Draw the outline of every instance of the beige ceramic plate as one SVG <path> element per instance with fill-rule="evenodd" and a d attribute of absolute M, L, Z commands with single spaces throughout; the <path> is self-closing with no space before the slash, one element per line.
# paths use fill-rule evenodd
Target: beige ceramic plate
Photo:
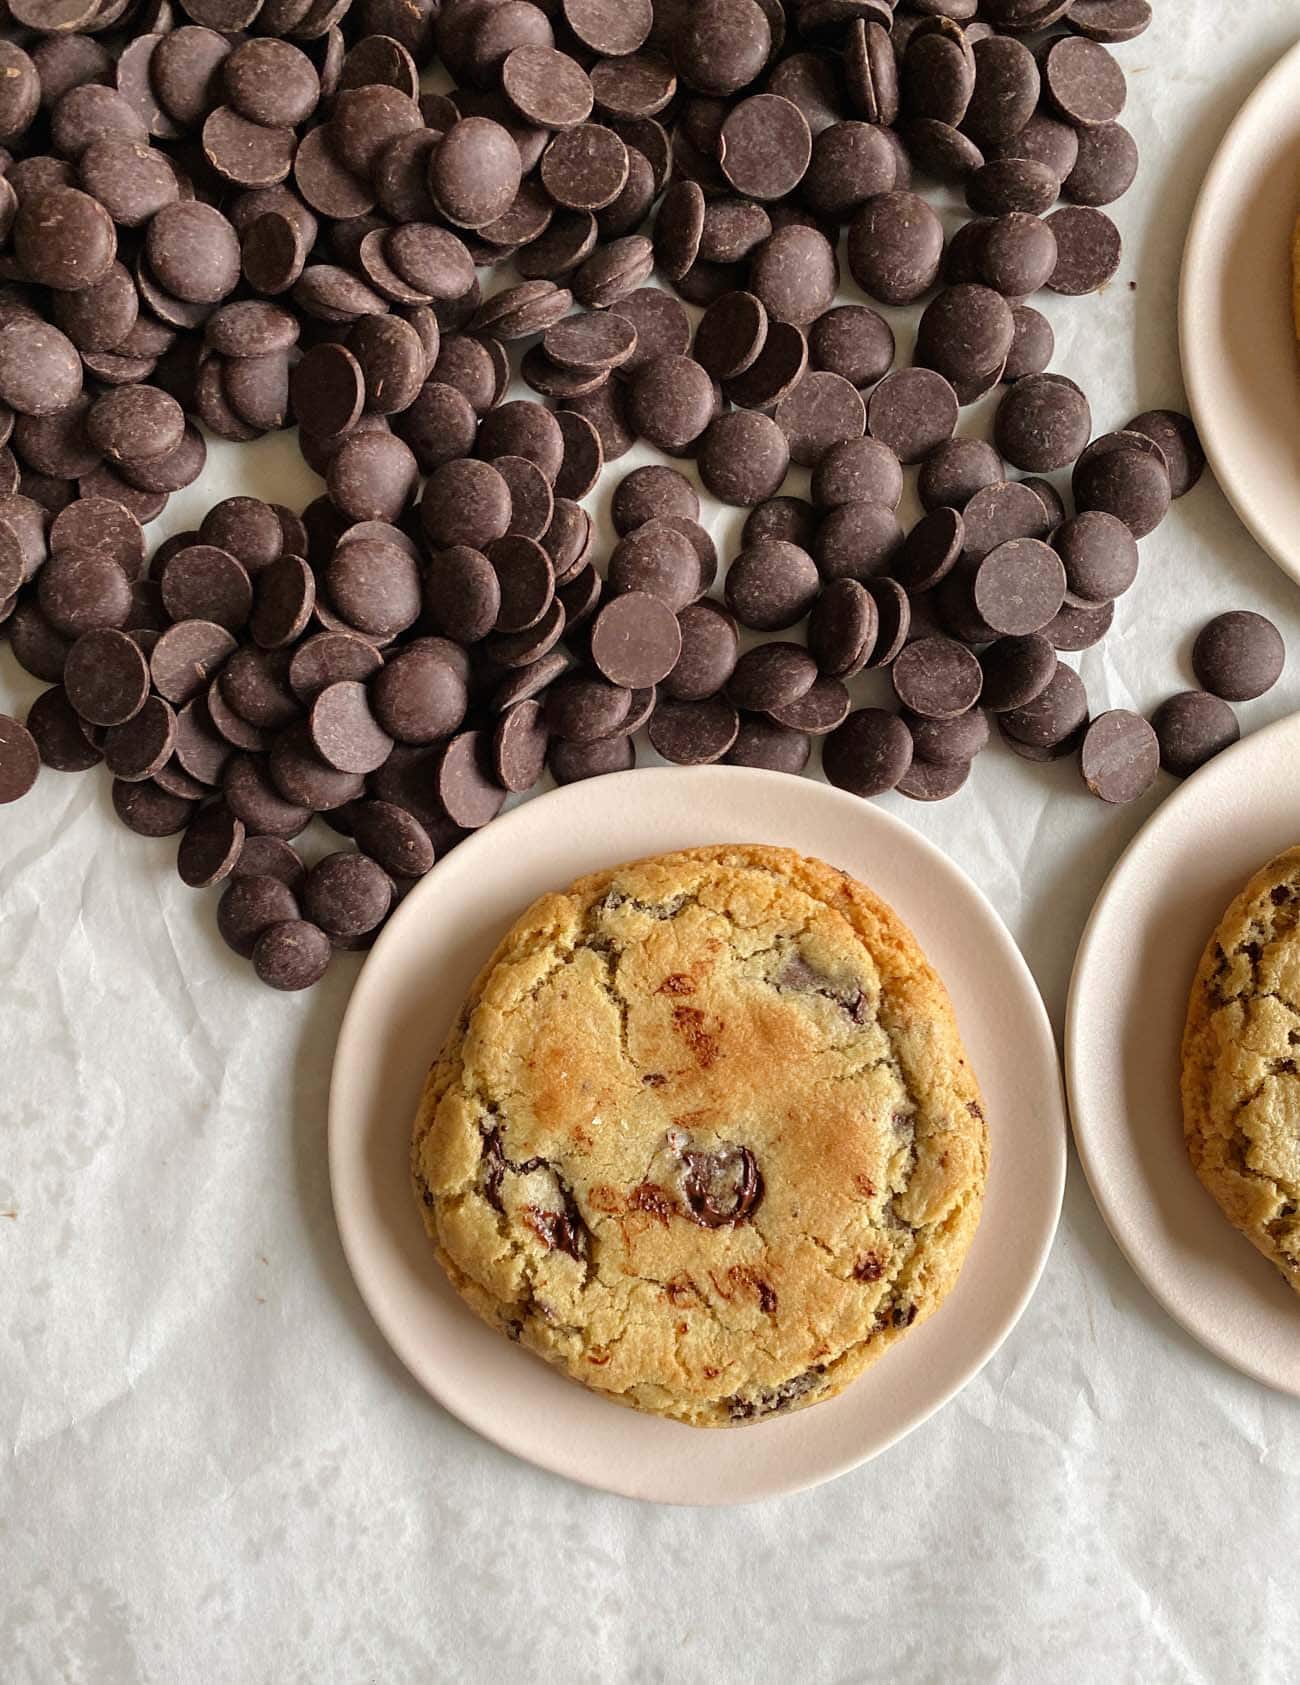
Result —
<path fill-rule="evenodd" d="M 1065 1126 L 1059 1067 L 1049 1023 L 1029 970 L 990 905 L 946 857 L 896 818 L 825 785 L 758 770 L 704 768 L 636 771 L 581 783 L 526 803 L 462 844 L 411 892 L 377 943 L 355 986 L 337 1046 L 330 1101 L 330 1166 L 336 1213 L 351 1269 L 377 1323 L 412 1373 L 446 1408 L 494 1442 L 546 1468 L 625 1495 L 677 1503 L 730 1504 L 805 1488 L 862 1463 L 924 1420 L 978 1371 L 1013 1327 L 1036 1284 L 1057 1224 L 1064 1176 Z M 911 1334 L 837 1399 L 784 1419 L 733 1430 L 699 1430 L 629 1411 L 586 1391 L 480 1324 L 440 1274 L 416 1211 L 407 1171 L 410 1126 L 426 1070 L 472 979 L 504 930 L 537 895 L 598 867 L 687 846 L 733 841 L 784 844 L 844 867 L 885 897 L 909 923 L 951 991 L 964 1039 L 985 1093 L 992 1143 L 992 1168 L 983 1220 L 957 1288 L 936 1316 Z"/>
<path fill-rule="evenodd" d="M 1300 49 L 1297 45 L 1263 80 L 1232 123 L 1205 179 L 1191 225 L 1183 262 L 1180 304 L 1181 357 L 1189 400 L 1207 455 L 1225 495 L 1259 544 L 1292 576 L 1300 581 L 1300 370 L 1292 319 L 1290 239 L 1300 207 Z"/>
<path fill-rule="evenodd" d="M 1300 1304 L 1279 1273 L 1231 1227 L 1195 1177 L 1184 1147 L 1179 1089 L 1179 1055 L 1188 997 L 1201 952 L 1233 898 L 1259 866 L 1300 839 L 1295 767 L 1300 756 L 1299 714 L 1252 736 L 1209 763 L 1161 806 L 1127 850 L 1105 885 L 1081 941 L 1071 986 L 1067 1023 L 1067 1070 L 1075 1141 L 1093 1192 L 1116 1241 L 1155 1297 L 1191 1334 L 1224 1360 L 1266 1384 L 1300 1396 Z"/>

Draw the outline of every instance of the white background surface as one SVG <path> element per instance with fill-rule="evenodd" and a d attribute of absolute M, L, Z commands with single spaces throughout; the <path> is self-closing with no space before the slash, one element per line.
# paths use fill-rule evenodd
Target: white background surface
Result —
<path fill-rule="evenodd" d="M 331 1048 L 356 963 L 345 958 L 308 998 L 274 998 L 216 941 L 212 898 L 184 891 L 173 871 L 174 844 L 138 840 L 111 822 L 106 777 L 43 775 L 36 794 L 0 815 L 0 1676 L 30 1682 L 368 1681 L 995 1680 L 1285 1681 L 1300 1673 L 1294 1590 L 1300 1535 L 1300 1405 L 1260 1389 L 1204 1354 L 1159 1311 L 1116 1252 L 1073 1165 L 1062 1230 L 1037 1298 L 999 1356 L 949 1408 L 876 1463 L 809 1494 L 739 1511 L 659 1511 L 566 1484 L 501 1455 L 432 1406 L 382 1344 L 347 1277 L 329 1209 L 323 1126 Z M 1157 0 L 1157 26 L 1121 53 L 1144 171 L 1117 213 L 1127 244 L 1122 274 L 1101 299 L 1050 301 L 1062 367 L 1088 389 L 1098 432 L 1180 397 L 1174 322 L 1179 251 L 1198 182 L 1232 113 L 1300 28 L 1297 0 Z M 1071 765 L 1035 768 L 992 747 L 960 797 L 933 810 L 889 799 L 976 877 L 1019 938 L 1059 1025 L 1073 952 L 1088 909 L 1119 850 L 1170 786 L 1118 812 L 1086 796 Z M 1240 711 L 1250 730 L 1300 703 L 1300 596 L 1247 538 L 1208 479 L 1143 546 L 1143 571 L 1106 645 L 1080 659 L 1094 705 L 1149 707 L 1188 682 L 1191 635 L 1212 611 L 1251 606 L 1274 617 L 1289 641 L 1292 665 L 1272 695 Z M 215 449 L 203 485 L 177 497 L 153 533 L 161 537 L 235 489 L 303 502 L 319 488 L 284 439 L 253 453 Z M 0 653 L 0 705 L 22 714 L 39 687 Z"/>

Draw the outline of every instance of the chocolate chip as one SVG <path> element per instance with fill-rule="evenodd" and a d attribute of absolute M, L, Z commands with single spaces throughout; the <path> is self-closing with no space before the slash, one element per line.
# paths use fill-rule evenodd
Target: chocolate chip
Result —
<path fill-rule="evenodd" d="M 699 467 L 704 485 L 723 502 L 748 506 L 775 495 L 785 477 L 790 461 L 789 445 L 782 431 L 770 417 L 745 409 L 718 416 L 709 423 L 700 448 Z"/>
<path fill-rule="evenodd" d="M 1118 64 L 1105 47 L 1084 38 L 1066 37 L 1056 41 L 1047 53 L 1044 63 L 1044 80 L 1047 93 L 1061 116 L 1078 127 L 1088 127 L 1111 122 L 1123 111 L 1127 90 L 1124 75 Z"/>
<path fill-rule="evenodd" d="M 973 707 L 964 712 L 944 719 L 927 718 L 911 713 L 903 715 L 914 745 L 914 766 L 919 762 L 930 767 L 966 767 L 988 743 L 989 731 L 987 718 L 982 707 Z"/>
<path fill-rule="evenodd" d="M 496 783 L 491 771 L 490 745 L 485 733 L 468 730 L 451 739 L 442 753 L 438 763 L 436 789 L 448 816 L 463 829 L 475 829 L 489 822 L 499 811 L 506 797 L 506 790 Z"/>
<path fill-rule="evenodd" d="M 627 147 L 610 128 L 594 123 L 581 123 L 554 136 L 543 155 L 540 167 L 541 180 L 554 202 L 569 209 L 593 212 L 613 203 L 627 182 L 629 169 Z"/>
<path fill-rule="evenodd" d="M 1109 631 L 1113 622 L 1115 609 L 1113 601 L 1091 606 L 1067 602 L 1043 632 L 1057 650 L 1075 651 L 1090 647 L 1101 641 Z"/>
<path fill-rule="evenodd" d="M 1199 681 L 1208 692 L 1229 701 L 1251 700 L 1268 692 L 1280 676 L 1285 663 L 1285 646 L 1274 624 L 1253 611 L 1231 611 L 1213 618 L 1198 632 L 1192 652 L 1192 664 Z"/>
<path fill-rule="evenodd" d="M 699 556 L 690 538 L 662 519 L 639 526 L 619 541 L 610 558 L 608 573 L 609 586 L 616 592 L 646 592 L 661 599 L 676 613 L 699 594 L 700 571 Z"/>
<path fill-rule="evenodd" d="M 945 637 L 927 637 L 908 644 L 892 664 L 891 674 L 897 696 L 910 711 L 927 718 L 946 719 L 965 712 L 978 700 L 982 683 L 982 671 L 976 658 L 959 643 Z"/>
<path fill-rule="evenodd" d="M 700 510 L 698 497 L 690 483 L 680 472 L 669 467 L 653 464 L 634 469 L 621 480 L 614 493 L 611 505 L 611 517 L 616 531 L 622 536 L 646 522 L 674 514 L 697 520 Z"/>
<path fill-rule="evenodd" d="M 1125 433 L 1136 433 L 1149 438 L 1159 447 L 1169 472 L 1172 497 L 1176 499 L 1186 495 L 1199 480 L 1204 470 L 1205 458 L 1195 426 L 1189 418 L 1181 413 L 1167 410 L 1147 411 L 1127 424 Z"/>
<path fill-rule="evenodd" d="M 393 893 L 391 879 L 375 861 L 361 853 L 337 852 L 326 856 L 309 871 L 303 893 L 303 911 L 330 939 L 341 940 L 363 936 L 381 924 L 391 907 Z"/>
<path fill-rule="evenodd" d="M 36 781 L 41 761 L 36 739 L 26 726 L 9 716 L 0 714 L 0 803 L 9 803 L 18 800 L 30 790 Z"/>
<path fill-rule="evenodd" d="M 165 703 L 161 696 L 151 696 L 122 724 L 110 726 L 104 735 L 104 762 L 114 777 L 133 781 L 139 778 L 153 778 L 170 760 L 177 736 L 177 719 L 170 703 Z"/>
<path fill-rule="evenodd" d="M 451 223 L 471 229 L 481 228 L 505 214 L 517 194 L 523 174 L 519 149 L 507 128 L 487 117 L 470 115 L 462 118 L 445 136 L 430 158 L 429 181 L 435 203 Z"/>
<path fill-rule="evenodd" d="M 1012 346 L 1003 370 L 1003 380 L 1012 382 L 1044 371 L 1051 360 L 1055 349 L 1055 337 L 1050 324 L 1038 311 L 1027 305 L 1018 305 L 1013 310 L 1015 329 Z"/>
<path fill-rule="evenodd" d="M 619 299 L 612 311 L 632 324 L 638 334 L 635 351 L 622 365 L 624 373 L 631 374 L 659 356 L 686 353 L 691 341 L 691 323 L 681 303 L 669 293 L 657 287 L 643 287 Z"/>
<path fill-rule="evenodd" d="M 708 374 L 719 380 L 732 379 L 751 367 L 761 352 L 768 333 L 768 314 L 760 300 L 750 293 L 739 291 L 725 294 L 708 306 L 697 329 L 694 346 L 695 358 Z"/>
<path fill-rule="evenodd" d="M 1085 395 L 1070 381 L 1052 374 L 1030 374 L 1011 385 L 999 405 L 995 422 L 995 441 L 1004 458 L 1018 468 L 1038 474 L 1053 472 L 1075 461 L 1087 443 L 1091 432 L 1091 411 Z"/>
<path fill-rule="evenodd" d="M 854 278 L 868 295 L 884 304 L 901 305 L 917 299 L 935 283 L 943 251 L 944 233 L 937 215 L 923 199 L 907 191 L 894 190 L 868 202 L 856 214 L 848 232 L 848 262 Z"/>
<path fill-rule="evenodd" d="M 1024 707 L 1042 695 L 1057 671 L 1057 658 L 1051 642 L 1041 632 L 1002 638 L 987 647 L 979 657 L 984 676 L 980 699 L 983 707 L 995 712 L 1003 712 Z"/>
<path fill-rule="evenodd" d="M 925 461 L 918 476 L 917 491 L 923 506 L 930 513 L 944 507 L 954 510 L 963 510 L 976 492 L 1003 479 L 1006 472 L 1000 458 L 992 446 L 981 440 L 968 438 L 953 438 L 938 446 Z"/>
<path fill-rule="evenodd" d="M 283 883 L 297 895 L 301 893 L 306 874 L 302 861 L 295 850 L 283 839 L 270 835 L 255 835 L 247 834 L 231 874 L 236 877 L 261 876 L 274 878 Z"/>
<path fill-rule="evenodd" d="M 510 493 L 505 480 L 489 463 L 457 459 L 438 466 L 428 476 L 420 506 L 421 523 L 426 539 L 437 550 L 463 544 L 479 551 L 508 532 L 510 517 Z"/>
<path fill-rule="evenodd" d="M 1054 534 L 1053 544 L 1065 567 L 1067 584 L 1071 594 L 1087 603 L 1106 602 L 1118 597 L 1133 583 L 1138 567 L 1138 546 L 1127 526 L 1115 516 L 1094 510 L 1085 512 L 1063 523 Z"/>
<path fill-rule="evenodd" d="M 888 445 L 903 463 L 919 462 L 953 434 L 958 416 L 957 397 L 948 381 L 933 371 L 922 368 L 895 371 L 874 388 L 867 406 L 868 428 L 872 437 Z"/>
<path fill-rule="evenodd" d="M 813 657 L 802 646 L 787 642 L 777 641 L 758 645 L 740 656 L 727 686 L 727 697 L 739 707 L 755 711 L 766 711 L 804 695 L 818 678 L 818 669 Z"/>
<path fill-rule="evenodd" d="M 774 419 L 789 440 L 791 459 L 802 466 L 816 467 L 829 451 L 838 444 L 859 439 L 865 431 L 866 411 L 862 398 L 854 387 L 840 375 L 824 371 L 814 371 L 805 375 L 798 385 L 777 404 Z"/>
<path fill-rule="evenodd" d="M 1239 740 L 1240 728 L 1232 710 L 1225 701 L 1204 691 L 1186 691 L 1170 697 L 1157 708 L 1151 720 L 1159 745 L 1161 767 L 1178 777 L 1188 776 L 1215 755 Z"/>
<path fill-rule="evenodd" d="M 811 753 L 811 740 L 806 734 L 783 727 L 763 715 L 742 713 L 738 732 L 735 742 L 725 758 L 726 764 L 758 768 L 797 775 L 805 769 Z"/>
<path fill-rule="evenodd" d="M 590 78 L 577 62 L 547 43 L 519 44 L 509 52 L 500 68 L 501 84 L 506 95 L 519 113 L 530 122 L 546 129 L 565 129 L 584 123 L 591 113 L 594 98 Z"/>
<path fill-rule="evenodd" d="M 553 742 L 548 749 L 547 765 L 557 784 L 562 785 L 610 773 L 630 770 L 636 765 L 636 753 L 633 739 L 625 736 L 617 736 L 587 744 Z"/>
<path fill-rule="evenodd" d="M 773 321 L 801 327 L 808 325 L 832 305 L 839 285 L 839 267 L 833 246 L 819 230 L 796 224 L 777 230 L 754 256 L 751 272 L 751 287 Z"/>
<path fill-rule="evenodd" d="M 995 547 L 980 561 L 973 582 L 974 605 L 983 622 L 999 635 L 1023 635 L 1042 630 L 1050 622 L 1063 604 L 1067 577 L 1059 556 L 1044 542 L 1031 538 L 1015 538 Z"/>
<path fill-rule="evenodd" d="M 831 582 L 823 590 L 811 614 L 808 631 L 808 644 L 822 674 L 846 679 L 861 670 L 871 657 L 879 626 L 879 612 L 875 598 L 859 581 L 848 578 Z"/>
<path fill-rule="evenodd" d="M 254 943 L 251 955 L 255 971 L 260 981 L 277 990 L 294 991 L 311 987 L 325 975 L 332 953 L 331 939 L 319 926 L 308 921 L 293 919 L 272 924 L 262 931 Z"/>
<path fill-rule="evenodd" d="M 891 564 L 893 576 L 910 592 L 919 593 L 931 589 L 942 581 L 956 565 L 962 553 L 965 531 L 964 523 L 958 509 L 948 506 L 940 506 L 928 512 L 906 537 Z"/>
<path fill-rule="evenodd" d="M 782 539 L 806 549 L 813 543 L 819 522 L 818 513 L 806 499 L 782 496 L 765 500 L 750 510 L 742 529 L 742 543 L 748 544 L 766 538 Z"/>
<path fill-rule="evenodd" d="M 71 638 L 94 628 L 122 626 L 129 615 L 132 600 L 130 582 L 121 566 L 111 558 L 81 548 L 64 548 L 42 567 L 37 579 L 37 600 L 44 616 L 55 630 Z"/>
<path fill-rule="evenodd" d="M 1152 443 L 1149 450 L 1136 449 L 1130 441 L 1146 440 L 1143 434 L 1114 434 L 1093 442 L 1076 463 L 1072 481 L 1078 510 L 1102 510 L 1117 517 L 1128 526 L 1134 538 L 1146 537 L 1160 522 L 1169 508 L 1171 492 L 1168 470 L 1158 446 Z"/>
<path fill-rule="evenodd" d="M 59 771 L 83 771 L 95 766 L 102 758 L 100 750 L 92 740 L 81 718 L 73 708 L 62 685 L 53 685 L 36 697 L 28 712 L 26 726 L 37 745 L 42 764 Z"/>
<path fill-rule="evenodd" d="M 267 834 L 286 839 L 298 835 L 310 822 L 312 810 L 283 796 L 268 777 L 263 760 L 249 755 L 235 755 L 227 765 L 223 778 L 223 791 L 229 807 L 245 824 L 250 834 Z"/>
<path fill-rule="evenodd" d="M 1088 719 L 1088 705 L 1083 683 L 1075 672 L 1058 661 L 1053 678 L 1031 702 L 999 714 L 999 724 L 1005 734 L 1032 749 L 1048 749 L 1065 743 Z"/>
<path fill-rule="evenodd" d="M 1122 243 L 1119 231 L 1102 210 L 1082 206 L 1066 206 L 1045 219 L 1057 242 L 1058 260 L 1048 285 L 1052 291 L 1063 294 L 1080 295 L 1099 290 L 1118 270 L 1122 254 Z"/>
<path fill-rule="evenodd" d="M 530 790 L 542 776 L 549 739 L 543 704 L 535 699 L 528 699 L 514 704 L 503 712 L 494 732 L 492 744 L 492 764 L 496 781 L 507 790 L 521 793 Z"/>
<path fill-rule="evenodd" d="M 682 79 L 697 92 L 718 95 L 732 94 L 749 83 L 763 70 L 771 47 L 771 29 L 765 12 L 752 0 L 700 0 L 682 17 L 673 41 L 675 62 Z"/>
<path fill-rule="evenodd" d="M 81 390 L 81 359 L 68 336 L 33 315 L 19 314 L 0 320 L 0 400 L 22 415 L 45 415 L 61 411 L 76 400 Z"/>
<path fill-rule="evenodd" d="M 907 771 L 912 759 L 912 741 L 906 725 L 898 715 L 878 708 L 865 708 L 854 711 L 827 739 L 823 749 L 823 766 L 829 782 L 864 798 L 880 795 L 895 787 Z"/>
<path fill-rule="evenodd" d="M 370 681 L 368 704 L 382 733 L 400 742 L 423 744 L 445 739 L 459 727 L 469 706 L 465 679 L 439 651 L 418 645 L 407 648 L 391 659 Z M 366 739 L 371 742 L 376 767 L 388 754 L 381 738 L 365 728 Z M 348 707 L 360 712 L 361 699 L 351 691 Z M 374 768 L 355 767 L 344 770 L 368 771 Z M 325 756 L 337 765 L 337 756 Z"/>
<path fill-rule="evenodd" d="M 809 553 L 782 540 L 760 540 L 744 548 L 731 563 L 725 582 L 726 602 L 740 624 L 755 630 L 770 631 L 788 629 L 804 617 L 816 599 L 821 583 L 817 567 Z"/>
<path fill-rule="evenodd" d="M 889 571 L 900 551 L 903 540 L 902 530 L 894 511 L 883 505 L 866 500 L 834 506 L 823 518 L 813 543 L 812 552 L 821 576 L 827 580 L 849 577 L 864 579 Z"/>
<path fill-rule="evenodd" d="M 1117 709 L 1098 715 L 1089 725 L 1083 737 L 1080 753 L 1082 774 L 1090 792 L 1112 805 L 1126 803 L 1144 794 L 1156 780 L 1160 761 L 1159 741 L 1152 727 L 1142 716 L 1127 710 Z"/>
<path fill-rule="evenodd" d="M 994 548 L 1015 538 L 1044 538 L 1048 530 L 1048 517 L 1043 502 L 1029 486 L 1022 482 L 997 481 L 977 491 L 967 503 L 963 511 L 965 534 L 963 556 L 968 561 L 980 561 Z"/>
<path fill-rule="evenodd" d="M 1014 334 L 1014 323 L 1009 304 L 991 288 L 971 284 L 946 287 L 927 305 L 919 324 L 915 361 L 922 366 L 936 371 L 958 387 L 980 382 L 1003 368 Z"/>
<path fill-rule="evenodd" d="M 636 690 L 652 686 L 672 674 L 683 649 L 683 632 L 672 605 L 656 595 L 633 589 L 616 596 L 598 612 L 589 638 L 592 661 L 610 683 Z"/>
<path fill-rule="evenodd" d="M 114 780 L 111 797 L 116 814 L 123 824 L 138 835 L 157 838 L 176 834 L 186 827 L 195 809 L 195 800 L 173 795 L 151 780 L 133 782 Z"/>
<path fill-rule="evenodd" d="M 872 502 L 891 510 L 897 508 L 902 496 L 903 478 L 901 465 L 893 450 L 886 444 L 874 438 L 842 440 L 830 446 L 814 467 L 811 485 L 813 502 L 823 510 L 850 503 Z"/>
<path fill-rule="evenodd" d="M 554 494 L 575 502 L 586 496 L 596 486 L 604 465 L 604 446 L 597 425 L 585 416 L 566 409 L 556 411 L 555 419 L 563 440 L 563 459 L 554 478 Z"/>
<path fill-rule="evenodd" d="M 873 385 L 890 371 L 895 356 L 895 341 L 892 329 L 878 313 L 864 305 L 842 305 L 827 311 L 812 324 L 809 333 L 810 360 L 815 368 L 838 374 L 858 388 Z"/>
<path fill-rule="evenodd" d="M 652 746 L 668 761 L 684 765 L 704 765 L 719 761 L 733 746 L 739 729 L 739 716 L 734 706 L 719 695 L 699 701 L 681 701 L 666 697 L 659 700 L 649 724 L 649 735 Z"/>
<path fill-rule="evenodd" d="M 851 705 L 848 690 L 838 678 L 821 675 L 804 695 L 792 701 L 779 704 L 769 711 L 771 717 L 781 726 L 812 735 L 825 735 L 838 727 L 848 715 Z"/>
<path fill-rule="evenodd" d="M 728 181 L 739 192 L 759 201 L 782 199 L 799 185 L 808 167 L 812 151 L 812 138 L 807 119 L 797 106 L 779 95 L 768 92 L 741 101 L 730 110 L 721 125 L 717 142 L 719 162 Z"/>

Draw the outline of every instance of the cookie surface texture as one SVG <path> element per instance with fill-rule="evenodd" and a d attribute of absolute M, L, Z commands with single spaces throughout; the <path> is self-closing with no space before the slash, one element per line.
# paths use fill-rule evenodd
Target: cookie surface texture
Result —
<path fill-rule="evenodd" d="M 747 1423 L 833 1397 L 898 1338 L 935 1310 L 955 1282 L 979 1218 L 988 1157 L 984 1112 L 945 991 L 903 923 L 870 891 L 834 868 L 783 849 L 740 844 L 685 851 L 594 874 L 536 902 L 503 940 L 478 978 L 428 1080 L 413 1134 L 413 1175 L 424 1220 L 452 1283 L 482 1319 L 616 1402 L 702 1427 Z"/>
<path fill-rule="evenodd" d="M 1292 1287 L 1300 1292 L 1300 847 L 1279 855 L 1255 875 L 1233 902 L 1204 952 L 1192 990 L 1182 1049 L 1182 1093 L 1186 1142 L 1195 1172 L 1232 1223 L 1284 1274 Z"/>

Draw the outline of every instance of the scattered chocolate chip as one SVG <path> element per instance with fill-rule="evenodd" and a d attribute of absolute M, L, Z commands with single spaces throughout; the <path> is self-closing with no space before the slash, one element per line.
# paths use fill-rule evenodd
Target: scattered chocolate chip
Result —
<path fill-rule="evenodd" d="M 1238 610 L 1218 615 L 1199 630 L 1193 647 L 1192 664 L 1197 678 L 1207 691 L 1228 701 L 1250 700 L 1265 694 L 1278 681 L 1285 663 L 1285 646 L 1274 624 L 1255 612 Z"/>
<path fill-rule="evenodd" d="M 1160 765 L 1160 751 L 1156 732 L 1142 716 L 1119 708 L 1102 714 L 1091 721 L 1083 737 L 1080 752 L 1082 774 L 1090 792 L 1112 805 L 1126 803 L 1144 794 L 1155 781 Z"/>
<path fill-rule="evenodd" d="M 1241 727 L 1228 703 L 1204 691 L 1185 691 L 1169 698 L 1157 708 L 1150 720 L 1159 744 L 1160 764 L 1165 770 L 1179 777 L 1188 776 L 1215 755 L 1239 740 Z"/>

